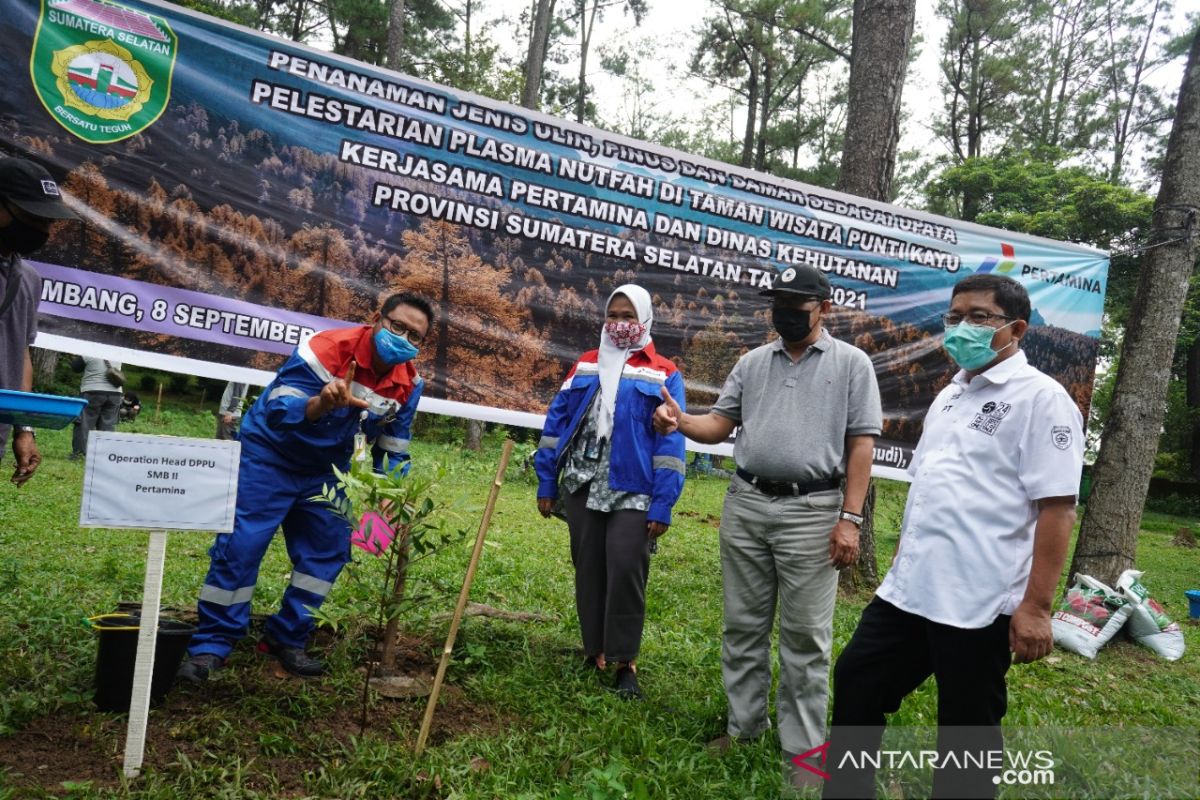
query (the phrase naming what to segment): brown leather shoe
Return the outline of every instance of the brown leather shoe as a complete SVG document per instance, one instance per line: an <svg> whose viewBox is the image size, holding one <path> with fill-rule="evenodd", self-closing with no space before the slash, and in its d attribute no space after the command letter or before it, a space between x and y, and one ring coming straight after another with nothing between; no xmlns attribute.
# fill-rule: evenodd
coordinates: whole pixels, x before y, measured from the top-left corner
<svg viewBox="0 0 1200 800"><path fill-rule="evenodd" d="M782 798L819 797L825 782L823 778L812 771L793 763L791 754L783 752L783 791Z"/></svg>
<svg viewBox="0 0 1200 800"><path fill-rule="evenodd" d="M724 734L713 739L706 743L705 750L710 756L717 757L723 756L736 746L748 745L758 740L762 734L752 737L739 737L728 734Z"/></svg>

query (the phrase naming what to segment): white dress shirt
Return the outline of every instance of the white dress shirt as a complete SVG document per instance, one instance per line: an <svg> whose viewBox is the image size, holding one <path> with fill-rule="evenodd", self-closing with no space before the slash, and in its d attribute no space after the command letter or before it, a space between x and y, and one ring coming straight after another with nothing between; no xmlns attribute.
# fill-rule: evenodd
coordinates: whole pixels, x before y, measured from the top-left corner
<svg viewBox="0 0 1200 800"><path fill-rule="evenodd" d="M935 400L925 418L924 429L908 471L912 477L897 556L876 595L901 609L939 623L970 629L986 627L1002 614L1011 614L1021 602L1030 575L1038 499L1077 495L1084 449L1082 415L1064 388L1056 381L1030 365L1022 351L969 380L961 370Z"/></svg>

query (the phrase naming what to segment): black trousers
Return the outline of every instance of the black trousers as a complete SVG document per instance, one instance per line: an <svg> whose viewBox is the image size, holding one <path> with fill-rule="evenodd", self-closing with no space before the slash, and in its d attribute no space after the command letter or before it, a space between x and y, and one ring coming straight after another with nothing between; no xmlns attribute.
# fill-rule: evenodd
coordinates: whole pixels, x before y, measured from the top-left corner
<svg viewBox="0 0 1200 800"><path fill-rule="evenodd" d="M645 590L649 570L650 548L645 511L628 510L601 512L586 509L589 484L563 499L570 533L572 561L575 569L576 602L585 654L592 656L604 653L607 661L632 661L638 656L645 618Z"/></svg>
<svg viewBox="0 0 1200 800"><path fill-rule="evenodd" d="M937 684L938 708L938 753L941 760L952 750L959 757L941 762L955 765L934 770L933 797L995 797L997 770L982 766L982 754L1004 748L1000 724L1007 710L1006 673L1011 663L1008 635L1010 616L1002 615L984 629L964 629L937 623L904 611L876 596L863 611L860 623L834 667L832 729L825 770L831 774L824 791L824 798L875 798L875 766L857 755L879 751L887 714L897 711L903 699L933 674Z"/></svg>

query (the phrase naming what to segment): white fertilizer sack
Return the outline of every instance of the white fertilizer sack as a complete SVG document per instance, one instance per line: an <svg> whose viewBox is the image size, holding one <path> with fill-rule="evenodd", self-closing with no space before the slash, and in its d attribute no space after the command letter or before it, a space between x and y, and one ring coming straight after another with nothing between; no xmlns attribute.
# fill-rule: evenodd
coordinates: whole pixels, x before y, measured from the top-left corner
<svg viewBox="0 0 1200 800"><path fill-rule="evenodd" d="M1185 641L1180 625L1169 618L1160 604L1150 596L1148 589L1139 581L1144 572L1133 570L1125 570L1118 579L1117 588L1129 601L1133 608L1129 621L1129 632L1135 642L1150 649L1163 658L1173 661L1182 657L1185 649Z"/></svg>
<svg viewBox="0 0 1200 800"><path fill-rule="evenodd" d="M1075 581L1052 616L1052 629L1055 644L1093 660L1100 649L1119 631L1131 614L1133 605L1125 600L1119 593L1089 575L1075 575Z"/></svg>

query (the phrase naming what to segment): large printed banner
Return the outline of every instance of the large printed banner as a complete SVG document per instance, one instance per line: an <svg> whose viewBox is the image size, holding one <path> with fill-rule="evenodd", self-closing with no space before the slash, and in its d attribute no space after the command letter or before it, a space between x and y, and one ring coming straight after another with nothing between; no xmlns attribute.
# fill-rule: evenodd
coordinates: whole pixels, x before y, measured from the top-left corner
<svg viewBox="0 0 1200 800"><path fill-rule="evenodd" d="M710 404L738 355L770 338L769 302L758 294L789 266L807 263L828 272L835 288L832 332L870 353L879 377L887 423L875 455L878 471L889 475L907 465L927 404L954 372L939 343L952 284L969 273L995 271L1027 286L1036 309L1025 347L1033 363L1062 381L1087 415L1107 274L1107 256L1089 248L1032 238L867 201L668 150L322 53L158 2L84 0L0 0L0 149L37 158L57 174L85 224L60 224L35 264L44 277L40 345L160 368L263 382L307 332L363 321L387 294L404 289L429 297L439 316L417 362L428 383L423 409L534 426L577 354L597 345L606 297L619 283L638 282L655 296L655 344L685 372L692 407Z"/></svg>

